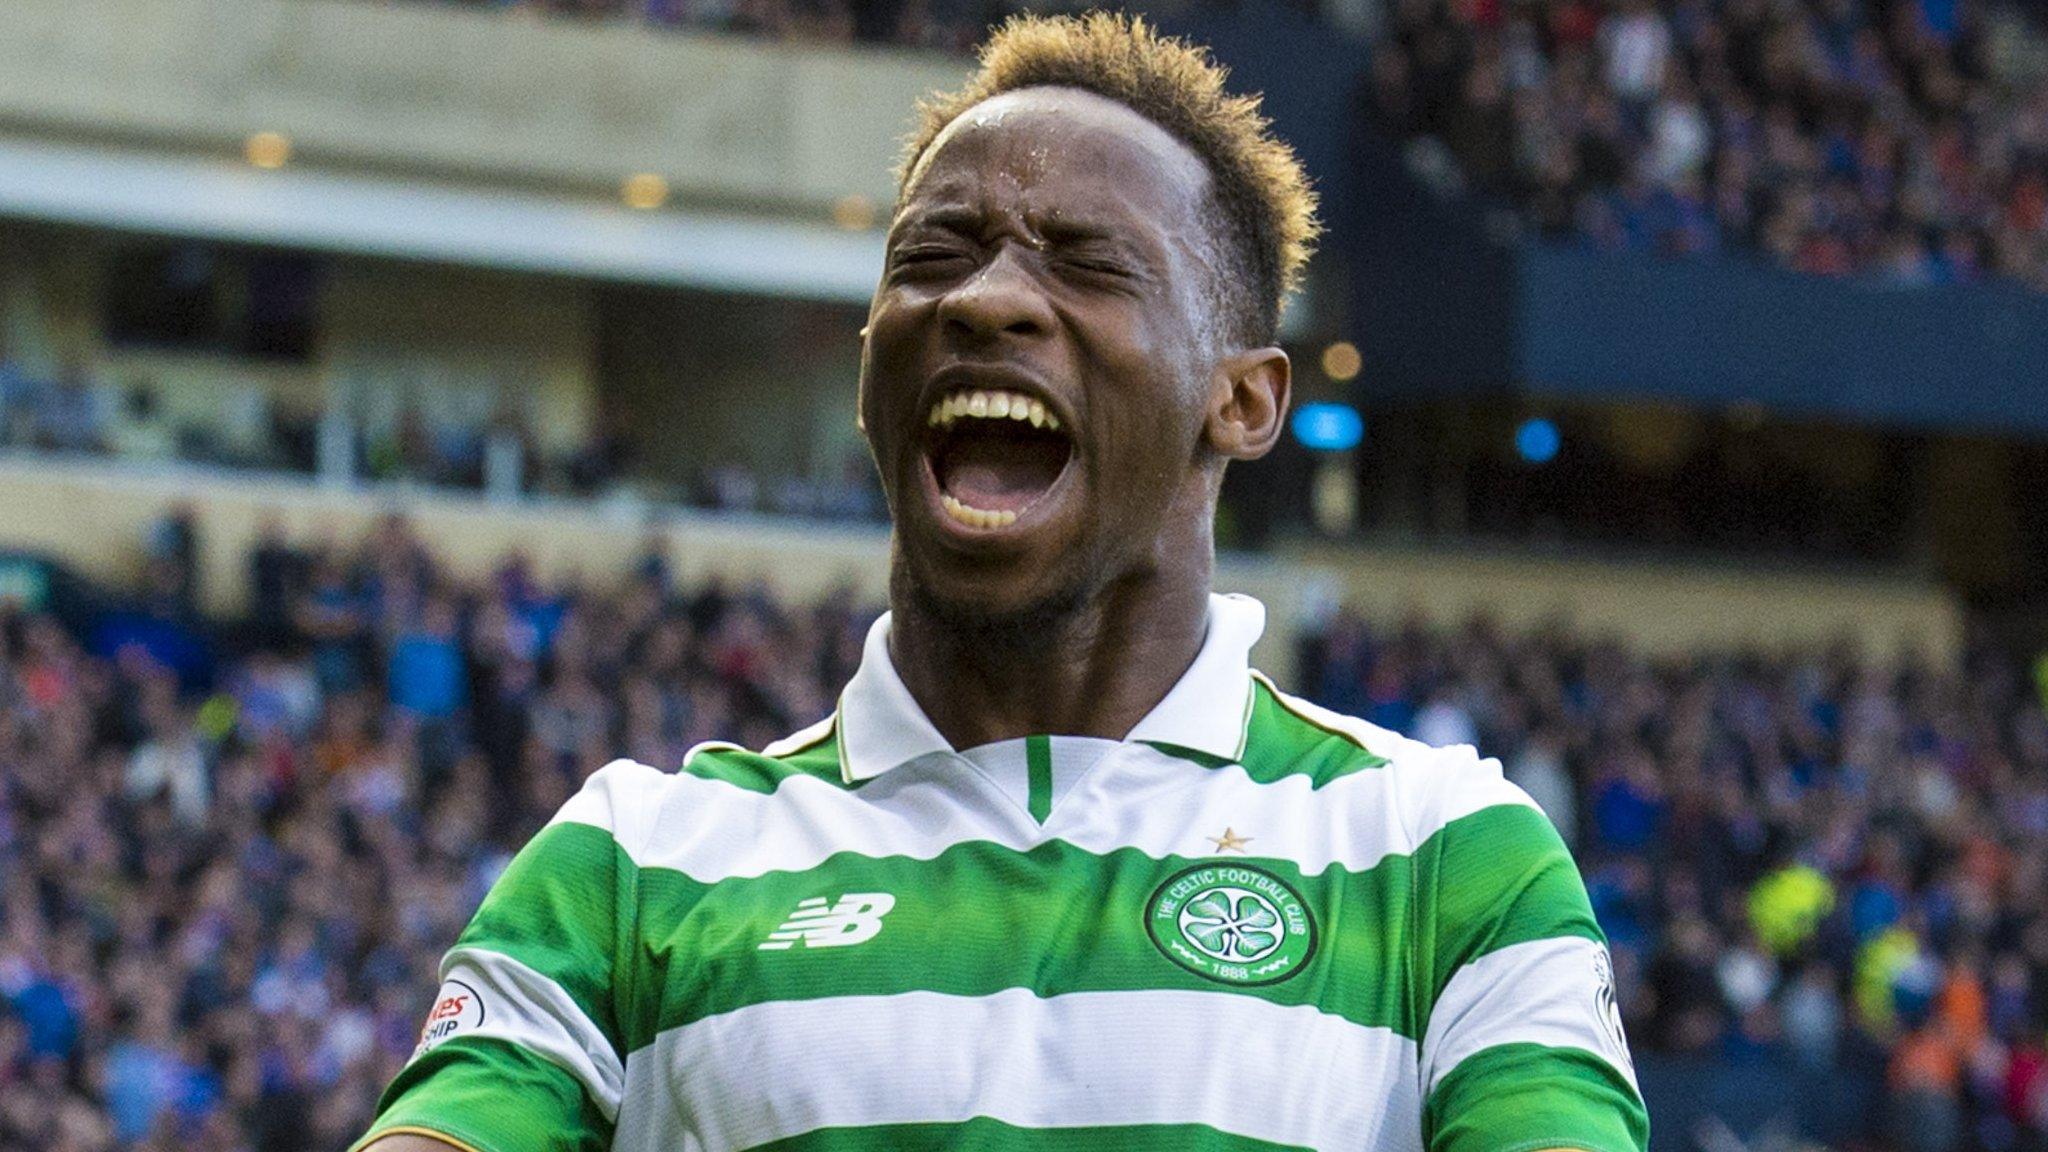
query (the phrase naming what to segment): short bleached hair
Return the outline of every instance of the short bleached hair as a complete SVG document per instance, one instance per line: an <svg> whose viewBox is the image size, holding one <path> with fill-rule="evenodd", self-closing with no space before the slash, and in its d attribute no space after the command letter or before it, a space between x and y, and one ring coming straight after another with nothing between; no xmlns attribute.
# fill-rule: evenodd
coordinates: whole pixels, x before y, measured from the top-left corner
<svg viewBox="0 0 2048 1152"><path fill-rule="evenodd" d="M1160 33L1139 17L1092 11L1082 16L1012 15L980 49L980 68L961 90L932 95L918 105L918 125L908 141L899 172L899 197L939 133L963 113L991 97L1025 88L1055 86L1084 89L1127 106L1175 136L1204 162L1211 176L1213 222L1222 259L1216 297L1229 314L1228 330L1247 346L1273 342L1283 301L1297 288L1321 227L1316 215L1317 198L1293 149L1274 135L1255 95L1231 95L1224 87L1228 72L1204 48Z"/></svg>

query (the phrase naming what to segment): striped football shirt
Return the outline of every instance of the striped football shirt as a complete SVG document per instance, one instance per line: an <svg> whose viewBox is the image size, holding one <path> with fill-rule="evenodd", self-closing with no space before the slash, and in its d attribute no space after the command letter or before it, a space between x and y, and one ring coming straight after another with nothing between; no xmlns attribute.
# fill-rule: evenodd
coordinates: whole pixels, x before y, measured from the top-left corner
<svg viewBox="0 0 2048 1152"><path fill-rule="evenodd" d="M1121 742L1041 735L958 752L931 726L892 667L883 616L832 718L760 752L706 745L672 775L626 761L607 766L517 855L451 951L417 1052L387 1091L371 1135L422 1131L478 1152L874 1152L929 1149L1268 1152L1275 1149L1629 1152L1647 1147L1647 1123L1615 1005L1608 955L1573 860L1543 812L1470 747L1433 748L1284 695L1247 663L1265 616L1256 600L1214 596L1200 655L1158 707Z"/></svg>

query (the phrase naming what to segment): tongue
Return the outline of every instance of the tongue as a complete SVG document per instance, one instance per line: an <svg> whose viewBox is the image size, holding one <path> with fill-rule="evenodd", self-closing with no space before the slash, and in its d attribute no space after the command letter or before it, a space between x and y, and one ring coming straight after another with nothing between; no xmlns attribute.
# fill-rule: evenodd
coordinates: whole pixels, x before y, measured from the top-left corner
<svg viewBox="0 0 2048 1152"><path fill-rule="evenodd" d="M991 511L1021 511L1051 487L1066 464L1068 445L1060 437L1025 433L1021 430L999 434L971 431L959 432L942 450L934 463L941 489L970 507Z"/></svg>

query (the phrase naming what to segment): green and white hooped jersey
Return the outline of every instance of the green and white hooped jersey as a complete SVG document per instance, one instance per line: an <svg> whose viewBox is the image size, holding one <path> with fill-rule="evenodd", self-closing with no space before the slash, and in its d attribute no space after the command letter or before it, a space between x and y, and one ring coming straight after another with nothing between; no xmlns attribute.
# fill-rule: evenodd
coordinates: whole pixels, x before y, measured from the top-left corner
<svg viewBox="0 0 2048 1152"><path fill-rule="evenodd" d="M443 964L443 984L415 1056L387 1092L373 1133L428 1132L481 1152L900 1152L938 1149L1149 1152L1643 1150L1648 1130L1615 1005L1608 957L1574 863L1544 814L1469 747L1434 749L1283 695L1246 663L1265 611L1249 598L1216 596L1199 658L1158 708L1122 742L1039 736L956 753L927 721L890 665L883 617L833 718L761 752L707 745L673 775L625 761L604 768L514 860Z"/></svg>

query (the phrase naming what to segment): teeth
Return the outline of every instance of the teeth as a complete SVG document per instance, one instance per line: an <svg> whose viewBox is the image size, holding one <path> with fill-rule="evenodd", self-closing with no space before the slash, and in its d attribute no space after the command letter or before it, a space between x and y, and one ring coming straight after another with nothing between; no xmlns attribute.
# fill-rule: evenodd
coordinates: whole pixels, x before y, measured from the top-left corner
<svg viewBox="0 0 2048 1152"><path fill-rule="evenodd" d="M935 404L928 415L928 426L944 427L963 417L1027 421L1034 427L1057 431L1061 426L1058 418L1049 411L1041 401L1019 393L998 390L986 391L957 392L943 398Z"/></svg>
<svg viewBox="0 0 2048 1152"><path fill-rule="evenodd" d="M941 494L942 507L951 517L970 526L983 529L1005 527L1017 521L1017 513L1009 510L995 511L985 510L966 505L949 494Z"/></svg>

